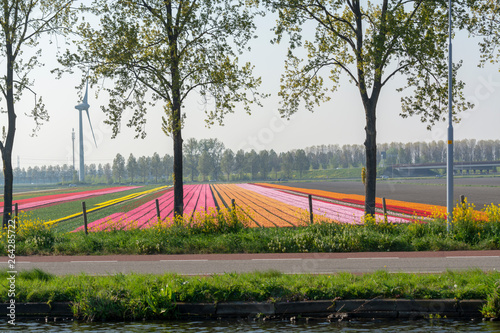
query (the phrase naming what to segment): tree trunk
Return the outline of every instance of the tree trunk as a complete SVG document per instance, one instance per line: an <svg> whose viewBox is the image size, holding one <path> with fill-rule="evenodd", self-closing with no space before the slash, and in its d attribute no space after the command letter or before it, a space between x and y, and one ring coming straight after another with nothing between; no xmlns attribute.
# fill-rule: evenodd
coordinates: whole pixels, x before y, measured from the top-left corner
<svg viewBox="0 0 500 333"><path fill-rule="evenodd" d="M174 148L174 162L173 171L174 175L173 179L174 193L174 217L178 216L182 217L183 213L183 185L182 146L183 143L181 133L180 125L179 123L179 127L175 129L173 134ZM178 121L180 122L180 116Z"/></svg>
<svg viewBox="0 0 500 333"><path fill-rule="evenodd" d="M365 133L366 131L366 138L364 143L365 147L366 169L365 198L365 215L375 215L376 186L377 160L376 133L376 103L370 102L365 106L366 122Z"/></svg>
<svg viewBox="0 0 500 333"><path fill-rule="evenodd" d="M5 183L4 186L4 199L3 222L3 227L6 228L10 219L11 221L12 215L13 193L13 173L11 159L11 150L7 151L7 148L2 151L3 166L4 178Z"/></svg>
<svg viewBox="0 0 500 333"><path fill-rule="evenodd" d="M5 83L6 85L6 96L8 120L7 138L6 136L5 146L0 143L3 163L4 181L5 181L4 188L4 202L3 223L3 227L7 226L9 221L12 217L13 191L13 179L12 156L12 152L16 127L16 117L14 105L14 93L13 89L14 73L13 67L15 59L12 55L12 44L7 43L6 47L7 53L7 79Z"/></svg>
<svg viewBox="0 0 500 333"><path fill-rule="evenodd" d="M175 32L172 11L172 3L169 1L165 3L167 11L167 25L169 44L169 53L171 60L170 68L171 74L171 93L172 99L171 118L172 132L174 147L173 185L174 189L174 219L178 217L182 218L183 214L183 153L182 155L183 142L181 133L182 127L181 104L181 80L179 70L179 61L177 40L178 36Z"/></svg>

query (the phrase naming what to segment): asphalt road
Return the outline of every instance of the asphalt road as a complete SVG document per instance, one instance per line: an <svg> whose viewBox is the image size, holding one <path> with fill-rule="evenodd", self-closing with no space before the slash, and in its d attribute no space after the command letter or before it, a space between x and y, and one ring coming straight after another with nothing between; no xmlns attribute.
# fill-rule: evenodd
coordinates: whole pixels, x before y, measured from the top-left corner
<svg viewBox="0 0 500 333"><path fill-rule="evenodd" d="M160 274L170 272L186 275L199 275L275 270L290 274L302 273L329 274L340 272L363 273L384 270L391 272L426 273L437 273L449 270L464 270L474 268L480 269L485 271L500 270L500 250L492 251L413 252L355 253L316 253L294 254L226 254L204 255L120 255L98 256L39 256L17 257L14 269L8 269L18 271L36 268L58 275L79 274L83 272L90 275L108 275L133 272L142 273ZM2 257L0 268L8 268L6 257Z"/></svg>

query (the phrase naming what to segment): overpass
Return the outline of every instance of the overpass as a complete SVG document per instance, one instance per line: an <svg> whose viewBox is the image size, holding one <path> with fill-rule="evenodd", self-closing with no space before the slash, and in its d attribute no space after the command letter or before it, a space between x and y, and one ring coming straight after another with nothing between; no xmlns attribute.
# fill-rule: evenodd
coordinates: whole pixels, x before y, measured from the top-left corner
<svg viewBox="0 0 500 333"><path fill-rule="evenodd" d="M497 172L497 168L500 167L500 161L484 161L480 162L454 162L453 170L455 174L475 174L479 171L479 174L489 174L490 172L495 173ZM428 170L445 169L447 168L446 163L422 163L418 164L395 164L388 167L396 170L401 174L411 175L416 173L420 170Z"/></svg>

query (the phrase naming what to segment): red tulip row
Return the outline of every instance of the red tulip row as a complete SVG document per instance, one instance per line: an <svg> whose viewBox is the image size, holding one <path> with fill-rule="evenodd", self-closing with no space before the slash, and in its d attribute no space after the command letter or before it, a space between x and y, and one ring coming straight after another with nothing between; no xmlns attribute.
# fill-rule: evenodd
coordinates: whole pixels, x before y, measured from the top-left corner
<svg viewBox="0 0 500 333"><path fill-rule="evenodd" d="M310 194L316 196L353 204L360 206L364 206L364 196L360 195L339 193L327 191L319 190L298 188L294 187L275 184L269 184L259 183L255 185L276 189L291 191L304 194ZM386 202L386 206L389 211L391 211L408 215L413 215L425 217L432 216L437 212L444 211L447 209L441 206L409 202L389 199ZM381 209L383 206L381 198L376 198L376 208Z"/></svg>
<svg viewBox="0 0 500 333"><path fill-rule="evenodd" d="M18 208L21 210L24 210L36 208L69 201L80 200L86 198L109 194L138 188L138 186L121 186L119 187L108 188L102 189L76 192L56 194L52 195L48 195L24 199L13 201L18 204ZM0 207L4 207L4 202L0 202Z"/></svg>

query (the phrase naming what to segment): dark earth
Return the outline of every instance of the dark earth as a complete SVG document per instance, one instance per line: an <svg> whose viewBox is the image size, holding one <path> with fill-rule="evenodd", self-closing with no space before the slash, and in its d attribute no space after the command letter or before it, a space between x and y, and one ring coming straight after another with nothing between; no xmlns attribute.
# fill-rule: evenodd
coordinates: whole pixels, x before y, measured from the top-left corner
<svg viewBox="0 0 500 333"><path fill-rule="evenodd" d="M383 197L390 199L435 205L446 206L446 178L437 178L435 179L381 179L377 181L377 188L376 193L377 197ZM500 204L500 176L495 177L473 178L454 178L454 202L458 202L460 195L465 195L469 203L474 203L477 209L482 209L486 205L493 203L496 205ZM309 189L315 189L350 194L355 194L364 195L364 186L361 182L349 181L333 181L329 182L292 182L280 183L284 185Z"/></svg>

